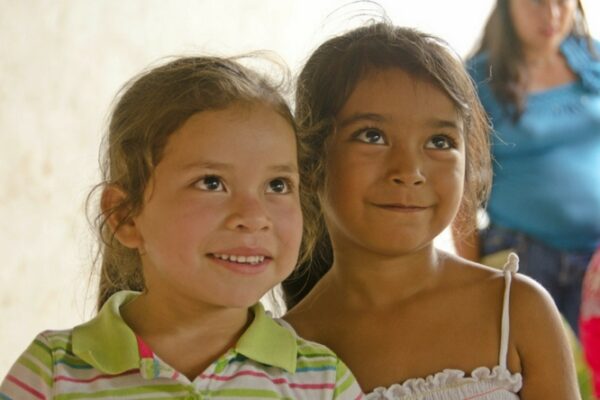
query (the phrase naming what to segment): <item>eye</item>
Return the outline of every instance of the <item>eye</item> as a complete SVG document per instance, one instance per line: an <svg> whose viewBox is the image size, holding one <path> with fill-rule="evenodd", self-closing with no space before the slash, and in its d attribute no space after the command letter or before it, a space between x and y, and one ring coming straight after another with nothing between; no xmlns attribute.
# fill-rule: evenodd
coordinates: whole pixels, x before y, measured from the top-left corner
<svg viewBox="0 0 600 400"><path fill-rule="evenodd" d="M359 131L354 134L353 138L362 142L373 144L386 144L385 136L380 130L373 128L367 128Z"/></svg>
<svg viewBox="0 0 600 400"><path fill-rule="evenodd" d="M429 149L444 150L456 148L456 144L455 140L445 135L436 135L430 138L425 147Z"/></svg>
<svg viewBox="0 0 600 400"><path fill-rule="evenodd" d="M269 193L285 194L292 191L292 184L289 179L283 178L277 178L268 182L266 191Z"/></svg>
<svg viewBox="0 0 600 400"><path fill-rule="evenodd" d="M209 191L214 191L216 192L225 191L225 187L220 177L212 175L206 176L201 179L194 185L202 190Z"/></svg>

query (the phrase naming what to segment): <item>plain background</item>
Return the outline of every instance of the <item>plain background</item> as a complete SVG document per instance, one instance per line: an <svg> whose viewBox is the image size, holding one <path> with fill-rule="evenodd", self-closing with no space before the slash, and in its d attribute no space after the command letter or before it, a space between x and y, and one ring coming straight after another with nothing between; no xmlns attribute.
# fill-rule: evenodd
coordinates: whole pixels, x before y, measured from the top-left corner
<svg viewBox="0 0 600 400"><path fill-rule="evenodd" d="M0 175L0 301L0 378L40 330L69 328L91 317L94 313L95 285L92 270L94 243L84 208L86 196L98 179L98 149L112 98L123 83L146 66L166 56L199 53L227 56L259 49L273 50L281 56L295 73L309 53L324 40L360 22L356 14L380 13L376 5L366 2L345 5L349 1L323 0L176 0L167 2L160 0L53 0L0 0ZM494 0L380 0L380 4L395 24L415 27L442 37L463 57L473 48ZM600 36L600 1L587 0L586 6L593 35ZM452 248L447 236L439 239L439 246Z"/></svg>

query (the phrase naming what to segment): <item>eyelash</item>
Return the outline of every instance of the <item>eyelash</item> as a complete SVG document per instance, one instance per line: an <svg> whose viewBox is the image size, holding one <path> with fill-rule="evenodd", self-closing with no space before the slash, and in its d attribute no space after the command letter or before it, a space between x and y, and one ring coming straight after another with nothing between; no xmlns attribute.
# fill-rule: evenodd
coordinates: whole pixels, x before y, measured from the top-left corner
<svg viewBox="0 0 600 400"><path fill-rule="evenodd" d="M362 128L354 133L352 136L352 139L365 143L370 144L375 144L380 145L387 144L387 139L386 141L385 135L382 131L376 128L372 127L365 127L367 128ZM375 141L369 141L368 138L360 138L369 132L373 132L377 134L382 142L383 143L379 143L379 140Z"/></svg>
<svg viewBox="0 0 600 400"><path fill-rule="evenodd" d="M277 177L272 179L267 182L266 192L268 193L283 194L287 194L295 192L295 186L294 182L290 179L286 177ZM216 192L226 191L226 188L223 182L222 178L216 175L207 175L200 178L194 185L196 187L203 191ZM273 188L269 185L276 181L281 181L285 184L285 188L283 192L278 192L271 190ZM217 181L218 185L218 188L211 189L203 186L207 184L206 180L213 179Z"/></svg>
<svg viewBox="0 0 600 400"><path fill-rule="evenodd" d="M269 181L267 185L267 189L267 193L284 194L289 194L294 192L295 191L295 187L294 183L291 179L284 177L278 177ZM276 181L280 181L284 183L286 187L284 192L272 192L268 190L270 188L269 185Z"/></svg>
<svg viewBox="0 0 600 400"><path fill-rule="evenodd" d="M193 185L195 186L202 190L207 191L223 191L225 190L225 186L222 180L219 176L215 175L207 175L202 177ZM209 189L201 186L206 183L206 181L210 179L214 179L218 181L219 187L222 187L222 190Z"/></svg>
<svg viewBox="0 0 600 400"><path fill-rule="evenodd" d="M376 144L380 145L387 144L387 141L385 137L385 134L378 129L373 127L367 127L359 130L352 135L352 138L361 142L369 144ZM457 141L448 135L444 134L437 134L432 137L428 140L428 144L434 140L438 139L442 139L446 141L447 147L438 147L434 145L433 147L425 146L429 148L436 150L447 150L457 148ZM365 136L368 132L373 132L380 136L377 141L369 141ZM379 143L380 139L383 142Z"/></svg>
<svg viewBox="0 0 600 400"><path fill-rule="evenodd" d="M439 134L432 136L428 141L426 147L429 148L436 150L445 150L454 149L457 147L457 143L455 139L447 135L443 134ZM432 148L427 145L437 139L442 139L446 141L446 147L438 147L434 145Z"/></svg>

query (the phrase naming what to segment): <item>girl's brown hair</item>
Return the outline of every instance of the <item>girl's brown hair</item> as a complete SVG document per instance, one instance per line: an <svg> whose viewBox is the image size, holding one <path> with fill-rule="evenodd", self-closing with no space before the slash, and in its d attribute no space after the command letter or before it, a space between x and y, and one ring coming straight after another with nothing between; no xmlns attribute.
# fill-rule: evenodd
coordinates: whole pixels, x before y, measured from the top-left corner
<svg viewBox="0 0 600 400"><path fill-rule="evenodd" d="M512 113L515 121L519 119L524 110L527 92L528 78L524 62L521 43L519 39L512 20L510 10L510 0L497 0L496 4L491 13L484 28L483 35L473 54L476 55L487 52L489 57L488 64L493 67L493 73L490 80L490 86L497 97ZM577 8L571 34L585 39L591 52L595 55L595 50L588 26L583 6L581 0L577 0Z"/></svg>
<svg viewBox="0 0 600 400"><path fill-rule="evenodd" d="M319 198L325 188L327 173L325 169L326 161L327 140L336 128L336 116L360 80L370 71L391 68L399 68L410 74L416 79L422 79L432 83L445 92L452 101L464 123L464 133L466 140L466 167L465 186L459 218L470 219L487 198L491 179L491 170L488 135L489 126L486 115L479 101L473 84L458 57L452 53L446 43L435 37L412 29L397 27L385 22L369 24L328 40L315 50L304 66L297 81L296 94L296 118L300 139L300 162L303 211L305 215L303 243L299 267L283 284L284 299L287 307L291 308L304 297L330 267L333 259L331 243L326 228Z"/></svg>
<svg viewBox="0 0 600 400"><path fill-rule="evenodd" d="M237 59L212 57L183 57L149 70L132 79L121 90L109 120L108 131L104 140L104 153L101 158L102 182L96 186L90 195L111 185L118 187L127 196L122 202L109 210L99 213L94 222L100 237L99 259L101 263L99 290L97 304L98 310L113 293L124 289L141 291L145 288L140 257L137 250L125 247L116 238L106 221L113 215L120 215L120 224L125 223L140 212L143 206L144 192L155 168L160 161L169 136L181 126L192 115L202 111L226 108L234 103L262 103L270 106L294 126L293 117L286 102L279 91L282 83L276 84L269 81L266 77L243 66Z"/></svg>

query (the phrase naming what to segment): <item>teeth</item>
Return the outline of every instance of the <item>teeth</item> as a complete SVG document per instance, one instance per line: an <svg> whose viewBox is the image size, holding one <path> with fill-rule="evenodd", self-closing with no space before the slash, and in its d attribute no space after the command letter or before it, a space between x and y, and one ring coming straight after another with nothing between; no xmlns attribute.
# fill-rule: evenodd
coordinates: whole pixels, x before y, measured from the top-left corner
<svg viewBox="0 0 600 400"><path fill-rule="evenodd" d="M227 261L245 264L255 265L263 262L266 256L248 256L221 254L215 253L212 255L216 258L221 259Z"/></svg>

